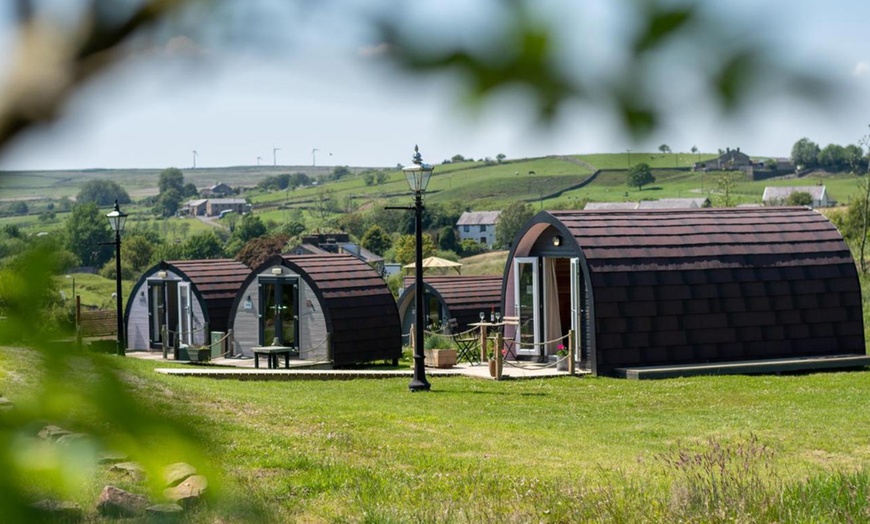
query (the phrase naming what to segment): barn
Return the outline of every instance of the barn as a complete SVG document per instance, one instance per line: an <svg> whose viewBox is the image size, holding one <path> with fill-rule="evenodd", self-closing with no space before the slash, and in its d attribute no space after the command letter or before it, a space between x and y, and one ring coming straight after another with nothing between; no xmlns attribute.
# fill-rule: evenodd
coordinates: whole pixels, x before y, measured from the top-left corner
<svg viewBox="0 0 870 524"><path fill-rule="evenodd" d="M502 276L442 276L426 276L424 280L424 317L427 323L427 328L447 326L450 319L456 319L457 329L463 331L469 329L468 325L480 321L479 313L483 313L488 321L490 315L501 311ZM403 333L408 333L415 320L415 302L416 286L412 278L407 278L404 290L398 300L398 308L402 323Z"/></svg>
<svg viewBox="0 0 870 524"><path fill-rule="evenodd" d="M131 350L167 350L181 347L207 345L210 341L212 332L226 333L230 311L240 285L252 271L249 267L232 259L209 259L210 260L163 261L145 271L133 288L126 307L125 318L127 347Z"/></svg>
<svg viewBox="0 0 870 524"><path fill-rule="evenodd" d="M769 362L778 359L809 359L803 369L822 368L841 361L844 367L866 365L861 292L854 260L840 233L823 215L804 207L658 210L541 211L518 232L506 262L503 292L505 314L519 317L519 325L506 334L517 341L519 357L544 360L573 329L576 362L591 373L607 376L626 376L629 369L710 364L709 372L726 372L726 363Z"/></svg>
<svg viewBox="0 0 870 524"><path fill-rule="evenodd" d="M275 255L252 271L241 285L231 309L229 327L233 330L234 354L252 355L255 347L272 345L276 338L279 346L292 348L294 357L305 361L331 362L335 367L381 360L397 360L401 357L402 345L399 317L394 298L383 278L366 263L349 254Z"/></svg>

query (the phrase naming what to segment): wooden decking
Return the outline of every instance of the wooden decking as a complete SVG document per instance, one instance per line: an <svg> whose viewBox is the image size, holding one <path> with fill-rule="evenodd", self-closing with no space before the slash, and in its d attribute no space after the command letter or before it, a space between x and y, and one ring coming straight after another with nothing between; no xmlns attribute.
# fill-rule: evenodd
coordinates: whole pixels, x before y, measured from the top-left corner
<svg viewBox="0 0 870 524"><path fill-rule="evenodd" d="M617 376L624 378L641 380L646 379L656 379L706 375L743 374L759 374L782 373L809 371L862 369L870 365L870 355L837 355L831 356L727 362L666 366L616 368Z"/></svg>

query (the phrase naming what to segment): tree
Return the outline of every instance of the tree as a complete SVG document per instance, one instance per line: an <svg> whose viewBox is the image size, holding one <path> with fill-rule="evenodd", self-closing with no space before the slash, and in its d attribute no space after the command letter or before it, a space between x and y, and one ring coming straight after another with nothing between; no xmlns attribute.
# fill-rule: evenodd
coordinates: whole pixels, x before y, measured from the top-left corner
<svg viewBox="0 0 870 524"><path fill-rule="evenodd" d="M647 185L655 182L656 180L652 174L650 166L645 163L637 163L628 170L627 177L627 184L631 187L637 187L640 191L644 185Z"/></svg>
<svg viewBox="0 0 870 524"><path fill-rule="evenodd" d="M177 191L180 196L184 191L184 175L180 169L173 167L162 170L159 176L158 187L158 192L162 194L167 191L173 189Z"/></svg>
<svg viewBox="0 0 870 524"><path fill-rule="evenodd" d="M499 163L503 163L506 158L506 155L502 153L500 153L496 155L496 161Z"/></svg>
<svg viewBox="0 0 870 524"><path fill-rule="evenodd" d="M250 213L249 213L242 216L241 220L239 220L232 234L233 238L245 243L255 238L260 237L266 234L267 230L260 218Z"/></svg>
<svg viewBox="0 0 870 524"><path fill-rule="evenodd" d="M813 201L811 193L800 191L790 193L786 199L786 204L790 206L811 206Z"/></svg>
<svg viewBox="0 0 870 524"><path fill-rule="evenodd" d="M29 208L25 201L15 201L10 204L9 209L10 213L17 215L25 215L29 213Z"/></svg>
<svg viewBox="0 0 870 524"><path fill-rule="evenodd" d="M208 231L191 237L182 244L182 258L188 260L211 259L224 258L223 241L212 231Z"/></svg>
<svg viewBox="0 0 870 524"><path fill-rule="evenodd" d="M174 216L180 207L182 198L178 190L172 188L160 193L152 212L161 217L170 217Z"/></svg>
<svg viewBox="0 0 870 524"><path fill-rule="evenodd" d="M152 257L155 251L155 244L144 235L138 234L131 235L126 233L121 246L121 257L122 265L125 269L129 269L131 273L136 274L147 268L151 263Z"/></svg>
<svg viewBox="0 0 870 524"><path fill-rule="evenodd" d="M670 153L671 151L670 147L666 144L661 144L658 148L659 151L664 154Z"/></svg>
<svg viewBox="0 0 870 524"><path fill-rule="evenodd" d="M110 206L117 200L119 204L129 204L131 201L129 194L117 182L110 180L91 179L83 184L76 198L78 203L92 202L101 207Z"/></svg>
<svg viewBox="0 0 870 524"><path fill-rule="evenodd" d="M330 215L339 211L339 207L334 197L334 191L332 190L320 188L315 194L312 204L312 214L316 217L323 219L326 218Z"/></svg>
<svg viewBox="0 0 870 524"><path fill-rule="evenodd" d="M500 214L496 226L496 244L505 248L510 247L516 235L522 227L534 214L532 206L525 202L517 201L508 205Z"/></svg>
<svg viewBox="0 0 870 524"><path fill-rule="evenodd" d="M414 263L416 256L416 244L415 235L401 235L394 246L395 257L397 262L403 265ZM430 234L423 234L422 256L425 258L436 255L437 250L435 243Z"/></svg>
<svg viewBox="0 0 870 524"><path fill-rule="evenodd" d="M463 155L459 154L455 154L450 159L452 163L466 162L466 158Z"/></svg>
<svg viewBox="0 0 870 524"><path fill-rule="evenodd" d="M850 144L844 147L844 153L846 164L852 173L861 173L867 170L868 164L867 159L864 155L863 148L854 144Z"/></svg>
<svg viewBox="0 0 870 524"><path fill-rule="evenodd" d="M373 225L366 231L361 240L361 246L370 251L381 256L392 247L392 241L388 233L381 227L377 225Z"/></svg>
<svg viewBox="0 0 870 524"><path fill-rule="evenodd" d="M365 172L362 177L365 185L366 186L370 186L374 185L375 181L375 176L373 172Z"/></svg>
<svg viewBox="0 0 870 524"><path fill-rule="evenodd" d="M112 257L113 253L112 246L106 244L114 241L109 222L94 202L75 206L65 224L65 237L67 249L78 257L83 265L100 267Z"/></svg>
<svg viewBox="0 0 870 524"><path fill-rule="evenodd" d="M819 165L829 171L835 172L845 169L848 165L845 148L836 144L829 144L818 153L818 161Z"/></svg>
<svg viewBox="0 0 870 524"><path fill-rule="evenodd" d="M235 259L251 268L255 268L259 266L272 256L281 254L290 237L283 234L258 237L252 239L245 243L241 250L236 254Z"/></svg>
<svg viewBox="0 0 870 524"><path fill-rule="evenodd" d="M439 229L437 237L439 248L443 250L453 251L457 251L458 243L456 232L453 226L444 226Z"/></svg>
<svg viewBox="0 0 870 524"><path fill-rule="evenodd" d="M734 173L730 172L724 172L717 178L717 194L716 199L717 203L717 207L732 207L736 205L733 193L736 182L736 177Z"/></svg>
<svg viewBox="0 0 870 524"><path fill-rule="evenodd" d="M798 169L810 169L818 166L818 158L820 151L819 146L805 137L797 141L792 147L791 156L792 161Z"/></svg>

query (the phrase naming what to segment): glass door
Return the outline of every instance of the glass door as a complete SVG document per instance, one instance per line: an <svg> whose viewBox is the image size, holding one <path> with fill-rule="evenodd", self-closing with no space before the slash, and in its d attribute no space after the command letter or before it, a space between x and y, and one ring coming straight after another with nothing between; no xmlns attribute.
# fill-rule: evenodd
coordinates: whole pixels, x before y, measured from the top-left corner
<svg viewBox="0 0 870 524"><path fill-rule="evenodd" d="M165 309L165 287L163 282L148 283L149 309L149 339L150 347L155 348L161 348L163 345L163 328L166 322Z"/></svg>
<svg viewBox="0 0 870 524"><path fill-rule="evenodd" d="M178 283L178 322L179 338L181 346L188 346L193 345L193 325L192 302L190 283L186 282Z"/></svg>
<svg viewBox="0 0 870 524"><path fill-rule="evenodd" d="M540 300L539 263L538 258L526 257L516 257L514 261L514 275L515 307L516 315L519 319L519 325L517 331L517 353L527 355L538 355L540 351L538 345L541 341L539 323Z"/></svg>
<svg viewBox="0 0 870 524"><path fill-rule="evenodd" d="M581 328L580 315L581 311L580 298L581 281L580 274L580 262L579 258L570 258L570 280L571 325L573 332L573 338L572 342L575 353L571 356L576 361L581 360L578 356L579 343L581 339Z"/></svg>
<svg viewBox="0 0 870 524"><path fill-rule="evenodd" d="M298 282L296 278L284 279L260 279L260 286L261 314L260 345L273 345L277 340L277 345L288 347L298 347Z"/></svg>

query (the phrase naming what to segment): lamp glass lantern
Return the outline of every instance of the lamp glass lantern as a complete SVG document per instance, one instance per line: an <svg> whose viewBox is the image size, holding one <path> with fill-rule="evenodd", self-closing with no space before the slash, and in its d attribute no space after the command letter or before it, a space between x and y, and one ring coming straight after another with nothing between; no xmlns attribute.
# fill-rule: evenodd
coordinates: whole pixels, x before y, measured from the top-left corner
<svg viewBox="0 0 870 524"><path fill-rule="evenodd" d="M114 232L119 233L123 232L128 215L124 212L120 211L119 206L117 201L115 201L113 211L109 212L106 216Z"/></svg>
<svg viewBox="0 0 870 524"><path fill-rule="evenodd" d="M415 152L412 165L406 167L402 169L411 190L417 193L425 192L434 168L430 165L423 162L417 146L415 146Z"/></svg>

